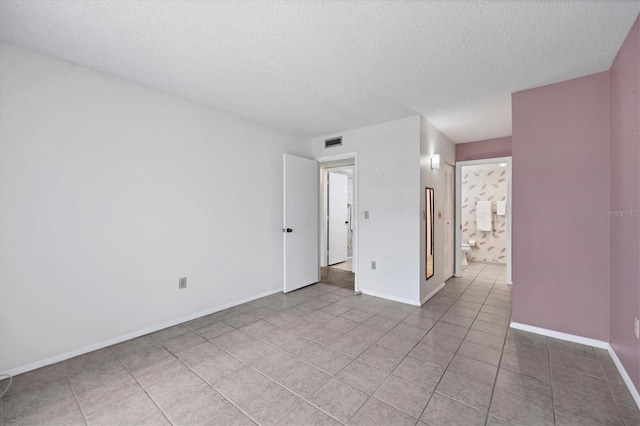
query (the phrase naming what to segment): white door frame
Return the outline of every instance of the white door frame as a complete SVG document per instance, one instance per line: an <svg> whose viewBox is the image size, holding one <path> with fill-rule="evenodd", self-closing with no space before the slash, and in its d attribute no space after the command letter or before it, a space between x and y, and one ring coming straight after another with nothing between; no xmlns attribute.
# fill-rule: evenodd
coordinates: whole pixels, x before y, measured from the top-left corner
<svg viewBox="0 0 640 426"><path fill-rule="evenodd" d="M445 260L447 257L447 252L450 257L452 257L451 262L452 269L450 276L447 267L447 262L444 262L444 266L443 271L444 271L445 281L455 275L456 239L455 240L456 217L456 168L455 166L445 162L441 168L442 168L444 175L444 180L445 194L443 208L444 215L445 233L444 241L446 242L448 233L452 230L454 230L453 239L450 241L451 247L444 245L445 253ZM451 168L451 183L450 187L447 187L446 170L447 166ZM448 209L447 202L447 196L451 196L450 202L451 204L450 218L447 217L446 213ZM451 228L446 228L446 221L450 219ZM447 190L452 191L453 189L454 193L450 195L446 193Z"/></svg>
<svg viewBox="0 0 640 426"><path fill-rule="evenodd" d="M512 284L512 200L512 156L507 157L502 157L456 162L455 173L455 257L455 270L454 275L459 278L462 274L461 219L461 212L462 200L461 187L462 182L461 175L462 167L476 165L500 163L507 163L507 210L506 212L507 226L506 259L507 257L506 280L507 284Z"/></svg>
<svg viewBox="0 0 640 426"><path fill-rule="evenodd" d="M353 235L353 254L352 259L355 276L354 287L354 292L359 292L358 256L359 250L359 176L358 151L328 156L315 157L314 159L320 163L321 171L324 163L340 160L353 160L353 199L354 205L353 224L354 228ZM323 178L319 190L319 203L320 209L323 209L324 204L322 199L324 195L324 179ZM318 279L320 282L321 271L319 267L318 274ZM322 245L322 235L320 233L319 241ZM324 216L320 211L320 221ZM320 225L318 233L322 232L322 228ZM322 257L322 251L320 247L319 252ZM322 265L322 258L319 265Z"/></svg>

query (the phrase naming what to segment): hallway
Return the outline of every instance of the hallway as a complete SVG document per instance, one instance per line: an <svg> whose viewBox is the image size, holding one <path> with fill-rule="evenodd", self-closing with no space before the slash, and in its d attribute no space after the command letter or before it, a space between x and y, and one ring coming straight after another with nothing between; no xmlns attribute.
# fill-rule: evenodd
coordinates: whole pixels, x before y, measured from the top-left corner
<svg viewBox="0 0 640 426"><path fill-rule="evenodd" d="M333 286L354 290L354 284L355 274L352 272L331 266L332 267L321 267L321 283Z"/></svg>

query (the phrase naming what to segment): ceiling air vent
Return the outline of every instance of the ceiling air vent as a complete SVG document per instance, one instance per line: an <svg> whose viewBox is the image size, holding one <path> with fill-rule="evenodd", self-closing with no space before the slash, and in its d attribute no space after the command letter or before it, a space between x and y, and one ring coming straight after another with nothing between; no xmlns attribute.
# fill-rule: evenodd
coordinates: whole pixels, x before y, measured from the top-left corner
<svg viewBox="0 0 640 426"><path fill-rule="evenodd" d="M334 138L325 140L325 148L328 148L342 145L342 138L340 137L336 137L338 138Z"/></svg>

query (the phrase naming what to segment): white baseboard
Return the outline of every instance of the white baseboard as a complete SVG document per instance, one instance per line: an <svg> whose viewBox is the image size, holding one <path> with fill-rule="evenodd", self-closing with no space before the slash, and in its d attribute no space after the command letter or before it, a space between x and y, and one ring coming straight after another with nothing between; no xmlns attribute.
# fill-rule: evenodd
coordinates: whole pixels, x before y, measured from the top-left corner
<svg viewBox="0 0 640 426"><path fill-rule="evenodd" d="M638 391L635 387L630 377L610 344L610 343L598 340L551 330L515 322L511 322L510 327L516 329L572 342L582 344L607 350L614 362L624 381L640 410L640 395Z"/></svg>
<svg viewBox="0 0 640 426"><path fill-rule="evenodd" d="M614 350L613 347L609 344L607 349L616 366L622 377L634 400L640 410L640 394L634 385L631 379Z"/></svg>
<svg viewBox="0 0 640 426"><path fill-rule="evenodd" d="M363 294L381 298L394 301L411 305L416 306L421 306L418 301L400 298L380 293L368 291L369 290L360 290Z"/></svg>
<svg viewBox="0 0 640 426"><path fill-rule="evenodd" d="M445 287L446 283L447 282L443 282L435 289L424 298L420 301L420 306L424 305L424 304L438 293L441 289Z"/></svg>
<svg viewBox="0 0 640 426"><path fill-rule="evenodd" d="M0 375L9 375L13 376L43 367L78 356L116 344L157 331L195 319L245 303L280 292L283 288L279 288L236 301L205 310L197 313L166 322L162 324L150 327L94 344L40 360L9 369L5 371L0 372Z"/></svg>
<svg viewBox="0 0 640 426"><path fill-rule="evenodd" d="M609 343L604 341L589 338L551 330L533 326L515 322L511 322L509 327L516 329L521 330L554 338L590 346L604 349L608 349Z"/></svg>

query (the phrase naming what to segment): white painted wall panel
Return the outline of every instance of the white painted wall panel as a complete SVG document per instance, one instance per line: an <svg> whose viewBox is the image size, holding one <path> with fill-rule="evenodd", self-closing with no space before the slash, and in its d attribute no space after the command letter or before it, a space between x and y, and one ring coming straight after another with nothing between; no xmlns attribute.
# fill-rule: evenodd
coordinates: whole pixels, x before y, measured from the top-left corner
<svg viewBox="0 0 640 426"><path fill-rule="evenodd" d="M359 219L359 246L358 259L359 287L363 292L409 303L419 304L420 236L420 200L418 196L420 184L420 115L410 117L312 139L312 153L315 158L358 151ZM324 149L324 139L342 135L343 146ZM371 261L377 261L377 270L371 270ZM369 211L370 219L364 219L364 211Z"/></svg>
<svg viewBox="0 0 640 426"><path fill-rule="evenodd" d="M282 152L310 155L306 141L255 124L242 118L61 61L1 43L0 57L0 371L49 358L282 287ZM188 276L188 289L178 290L178 277Z"/></svg>

